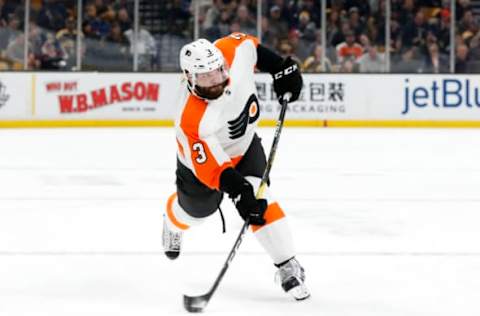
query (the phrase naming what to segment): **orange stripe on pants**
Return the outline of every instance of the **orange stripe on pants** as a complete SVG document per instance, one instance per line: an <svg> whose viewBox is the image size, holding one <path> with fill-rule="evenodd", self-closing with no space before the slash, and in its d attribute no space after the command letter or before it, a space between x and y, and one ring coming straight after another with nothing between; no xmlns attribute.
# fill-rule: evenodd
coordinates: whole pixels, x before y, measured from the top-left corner
<svg viewBox="0 0 480 316"><path fill-rule="evenodd" d="M264 216L266 223L263 225L251 225L252 227L252 231L255 232L259 229L268 225L286 216L276 201L268 206Z"/></svg>
<svg viewBox="0 0 480 316"><path fill-rule="evenodd" d="M190 227L189 226L179 222L176 218L173 212L173 204L177 195L177 193L173 193L169 198L167 202L167 215L171 222L178 228L182 230L186 230Z"/></svg>

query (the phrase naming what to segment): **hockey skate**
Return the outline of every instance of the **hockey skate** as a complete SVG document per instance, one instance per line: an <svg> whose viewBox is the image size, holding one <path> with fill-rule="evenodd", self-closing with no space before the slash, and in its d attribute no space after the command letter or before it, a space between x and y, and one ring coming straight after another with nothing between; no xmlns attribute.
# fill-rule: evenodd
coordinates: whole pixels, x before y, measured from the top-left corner
<svg viewBox="0 0 480 316"><path fill-rule="evenodd" d="M174 231L169 228L164 215L163 228L162 238L162 242L165 254L169 259L173 260L177 258L180 254L183 232L179 231L178 233Z"/></svg>
<svg viewBox="0 0 480 316"><path fill-rule="evenodd" d="M277 283L280 283L284 291L288 293L297 300L302 300L306 299L310 297L310 293L308 289L305 284L305 276L304 269L295 258L292 258L278 266L278 271L276 272L275 279Z"/></svg>

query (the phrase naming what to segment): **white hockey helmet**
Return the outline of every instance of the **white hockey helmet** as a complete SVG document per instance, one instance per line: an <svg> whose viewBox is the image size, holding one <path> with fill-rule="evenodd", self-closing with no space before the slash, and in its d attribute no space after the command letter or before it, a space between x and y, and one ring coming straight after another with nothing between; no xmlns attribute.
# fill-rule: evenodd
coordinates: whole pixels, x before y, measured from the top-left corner
<svg viewBox="0 0 480 316"><path fill-rule="evenodd" d="M199 39L182 47L180 54L180 66L187 80L188 87L190 91L201 98L210 99L215 99L222 95L225 87L228 83L228 73L225 66L225 61L222 52L214 45L206 39Z"/></svg>

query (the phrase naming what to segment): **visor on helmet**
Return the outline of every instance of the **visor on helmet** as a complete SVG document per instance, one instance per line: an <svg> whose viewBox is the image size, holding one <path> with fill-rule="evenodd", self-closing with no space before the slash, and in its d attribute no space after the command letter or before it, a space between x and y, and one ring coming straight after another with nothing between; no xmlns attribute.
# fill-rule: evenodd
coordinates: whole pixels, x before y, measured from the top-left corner
<svg viewBox="0 0 480 316"><path fill-rule="evenodd" d="M211 71L203 73L198 73L194 74L195 78L194 83L195 81L195 85L205 88L207 88L218 85L222 83L227 79L228 79L228 74L225 68L226 67L221 66L221 67Z"/></svg>
<svg viewBox="0 0 480 316"><path fill-rule="evenodd" d="M228 72L225 66L222 66L218 68L207 72L202 73L188 74L188 78L191 85L193 85L193 92L198 96L205 99L212 100L219 98L223 93L225 88L228 84L229 77Z"/></svg>

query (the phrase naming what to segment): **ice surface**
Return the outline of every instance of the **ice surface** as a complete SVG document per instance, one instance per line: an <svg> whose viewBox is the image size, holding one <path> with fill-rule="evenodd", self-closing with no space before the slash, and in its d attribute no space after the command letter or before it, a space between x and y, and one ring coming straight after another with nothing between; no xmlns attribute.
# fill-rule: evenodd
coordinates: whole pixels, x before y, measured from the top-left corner
<svg viewBox="0 0 480 316"><path fill-rule="evenodd" d="M272 190L289 216L298 251L298 258L307 270L307 282L312 292L312 299L294 303L273 281L275 269L252 235L248 234L218 290L205 311L205 315L302 315L341 316L480 315L480 130L460 129L287 129L283 132L272 173ZM161 216L167 197L174 191L175 143L173 129L42 129L0 130L0 316L63 316L186 315L182 305L182 294L201 294L209 290L242 224L235 211L226 201L223 207L227 222L227 234L222 235L220 217L215 213L205 225L194 228L185 236L184 251L178 261L170 261L163 256L161 246ZM270 147L274 129L259 129L266 149Z"/></svg>

